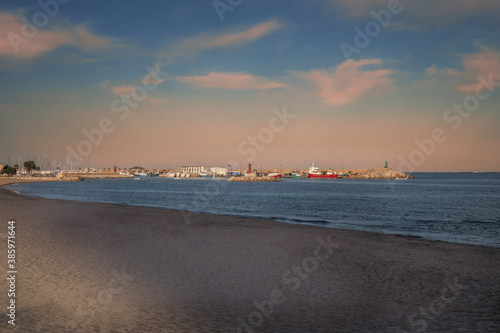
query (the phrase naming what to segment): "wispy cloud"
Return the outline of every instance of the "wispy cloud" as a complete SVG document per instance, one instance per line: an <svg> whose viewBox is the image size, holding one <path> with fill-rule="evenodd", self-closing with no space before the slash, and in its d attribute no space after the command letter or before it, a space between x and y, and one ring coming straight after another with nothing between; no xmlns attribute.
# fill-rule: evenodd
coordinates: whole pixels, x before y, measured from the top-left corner
<svg viewBox="0 0 500 333"><path fill-rule="evenodd" d="M265 78L246 73L224 73L212 72L207 75L203 76L177 77L176 79L181 82L190 84L197 87L212 88L220 88L232 90L246 90L253 89L262 90L285 87L285 85L281 83L269 80Z"/></svg>
<svg viewBox="0 0 500 333"><path fill-rule="evenodd" d="M15 60L23 61L30 60L51 52L62 46L70 46L76 49L91 53L109 49L118 45L113 38L99 36L89 31L87 26L83 25L64 27L57 26L50 29L41 29L27 36L23 33L23 28L24 24L20 15L0 11L0 59L12 61Z"/></svg>
<svg viewBox="0 0 500 333"><path fill-rule="evenodd" d="M306 72L293 72L297 75L303 78L314 85L317 96L323 99L325 104L332 106L340 106L352 103L366 96L378 96L391 87L393 81L389 76L395 72L387 69L365 69L364 67L370 65L381 65L383 60L377 59L363 59L358 61L354 60L347 60L335 68L328 70L323 69Z"/></svg>
<svg viewBox="0 0 500 333"><path fill-rule="evenodd" d="M132 97L133 100L135 95L141 95L146 93L145 101L160 104L165 102L166 100L159 98L152 97L151 92L155 90L158 85L166 81L171 79L168 73L160 72L160 66L158 65L153 68L147 68L149 71L142 79L135 82L116 86L112 85L110 78L99 83L99 86L102 90L110 92L116 96L128 99Z"/></svg>
<svg viewBox="0 0 500 333"><path fill-rule="evenodd" d="M205 33L192 37L187 38L172 45L164 52L159 55L164 58L165 58L167 62L172 62L181 57L193 57L204 51L219 48L234 47L249 44L284 26L277 20L271 20L266 22L258 24L250 28L241 31L219 34L209 33Z"/></svg>
<svg viewBox="0 0 500 333"><path fill-rule="evenodd" d="M398 23L391 24L392 28L408 29L412 30L426 28L439 29L448 27L472 18L489 18L493 21L498 23L497 14L500 9L500 2L489 0L442 0L438 1L432 0L421 0L417 1L401 1L400 5L404 10L396 16ZM358 19L361 17L371 17L370 11L378 12L388 8L389 0L374 0L370 1L360 0L330 0L329 4L336 8L340 8L347 18ZM404 21L400 19L404 17Z"/></svg>
<svg viewBox="0 0 500 333"><path fill-rule="evenodd" d="M130 94L134 88L134 86L132 85L121 85L123 86L118 86L111 88L112 93L118 96L123 95L130 95Z"/></svg>
<svg viewBox="0 0 500 333"><path fill-rule="evenodd" d="M109 83L108 83L104 85L100 85L102 89L110 92L115 95L119 97L122 97L126 99L130 99L132 95L133 91L137 86L137 85L128 84L117 86L112 87L108 87ZM147 94L146 98L144 100L145 102L157 104L162 104L168 101L166 99L158 98L151 96L151 94ZM159 81L156 82L160 83Z"/></svg>
<svg viewBox="0 0 500 333"><path fill-rule="evenodd" d="M477 86L477 81L480 76L487 78L491 75L494 81L500 81L500 52L488 49L484 49L484 51L472 54L465 55L463 59L464 70L463 75L466 80L475 83L459 86L458 89L467 92L474 92Z"/></svg>
<svg viewBox="0 0 500 333"><path fill-rule="evenodd" d="M444 82L447 86L453 86L454 88L467 93L474 93L477 87L478 77L488 78L491 76L492 80L496 81L500 81L500 51L490 49L484 46L480 52L462 55L462 63L463 69L461 70L446 68L439 69L435 64L426 70L427 82L432 84L437 82L442 83Z"/></svg>

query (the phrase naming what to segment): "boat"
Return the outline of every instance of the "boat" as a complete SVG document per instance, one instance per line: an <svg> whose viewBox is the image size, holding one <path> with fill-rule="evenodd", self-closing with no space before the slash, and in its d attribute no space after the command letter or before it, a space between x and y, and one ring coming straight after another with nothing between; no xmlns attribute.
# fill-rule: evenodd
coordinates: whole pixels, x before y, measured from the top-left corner
<svg viewBox="0 0 500 333"><path fill-rule="evenodd" d="M201 177L209 177L209 174L205 172L201 171L202 172L198 172L198 176Z"/></svg>
<svg viewBox="0 0 500 333"><path fill-rule="evenodd" d="M137 176L142 177L146 177L150 176L146 173L144 172L141 172L137 173Z"/></svg>
<svg viewBox="0 0 500 333"><path fill-rule="evenodd" d="M292 178L302 178L302 173L300 171L296 170L294 170L293 172L292 170L291 177Z"/></svg>
<svg viewBox="0 0 500 333"><path fill-rule="evenodd" d="M313 161L309 168L308 173L309 178L318 178L335 179L339 176L330 169L326 172L321 172L317 166L316 167Z"/></svg>
<svg viewBox="0 0 500 333"><path fill-rule="evenodd" d="M274 173L269 173L267 176L275 178L281 178L282 176L282 174L278 172L272 172Z"/></svg>
<svg viewBox="0 0 500 333"><path fill-rule="evenodd" d="M170 172L162 174L161 173L160 177L173 178L175 177L175 172Z"/></svg>

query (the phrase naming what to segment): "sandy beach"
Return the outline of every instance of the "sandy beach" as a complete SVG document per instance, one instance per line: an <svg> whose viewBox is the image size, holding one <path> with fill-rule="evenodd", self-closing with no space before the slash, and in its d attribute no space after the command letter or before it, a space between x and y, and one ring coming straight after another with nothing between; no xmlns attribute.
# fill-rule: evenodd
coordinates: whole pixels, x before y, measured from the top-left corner
<svg viewBox="0 0 500 333"><path fill-rule="evenodd" d="M500 328L500 249L354 231L292 225L263 220L253 220L226 216L195 214L160 209L45 199L28 197L0 188L0 270L3 276L1 285L2 332L318 332L498 332ZM6 314L8 283L7 279L7 223L10 219L16 222L16 326L9 325Z"/></svg>

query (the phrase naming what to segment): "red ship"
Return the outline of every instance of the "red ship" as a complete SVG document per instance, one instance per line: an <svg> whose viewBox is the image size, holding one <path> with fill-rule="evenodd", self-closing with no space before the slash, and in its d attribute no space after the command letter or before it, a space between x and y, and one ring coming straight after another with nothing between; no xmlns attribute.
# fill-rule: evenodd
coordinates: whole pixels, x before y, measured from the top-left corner
<svg viewBox="0 0 500 333"><path fill-rule="evenodd" d="M314 166L314 162L310 165L308 173L310 179L311 178L322 178L335 179L339 176L330 169L326 172L320 172L318 167Z"/></svg>

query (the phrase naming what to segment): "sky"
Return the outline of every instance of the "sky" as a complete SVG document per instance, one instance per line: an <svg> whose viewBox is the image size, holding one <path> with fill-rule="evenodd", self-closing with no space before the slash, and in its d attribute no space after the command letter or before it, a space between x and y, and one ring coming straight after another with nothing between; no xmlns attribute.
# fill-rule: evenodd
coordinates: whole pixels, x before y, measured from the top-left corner
<svg viewBox="0 0 500 333"><path fill-rule="evenodd" d="M127 167L165 168L186 165L227 166L238 168L249 163L266 168L306 168L313 161L321 168L372 168L388 166L401 171L500 171L500 2L495 0L401 0L308 0L235 0L105 1L51 0L31 1L0 1L0 163L28 158L49 159L63 165L102 167Z"/></svg>

